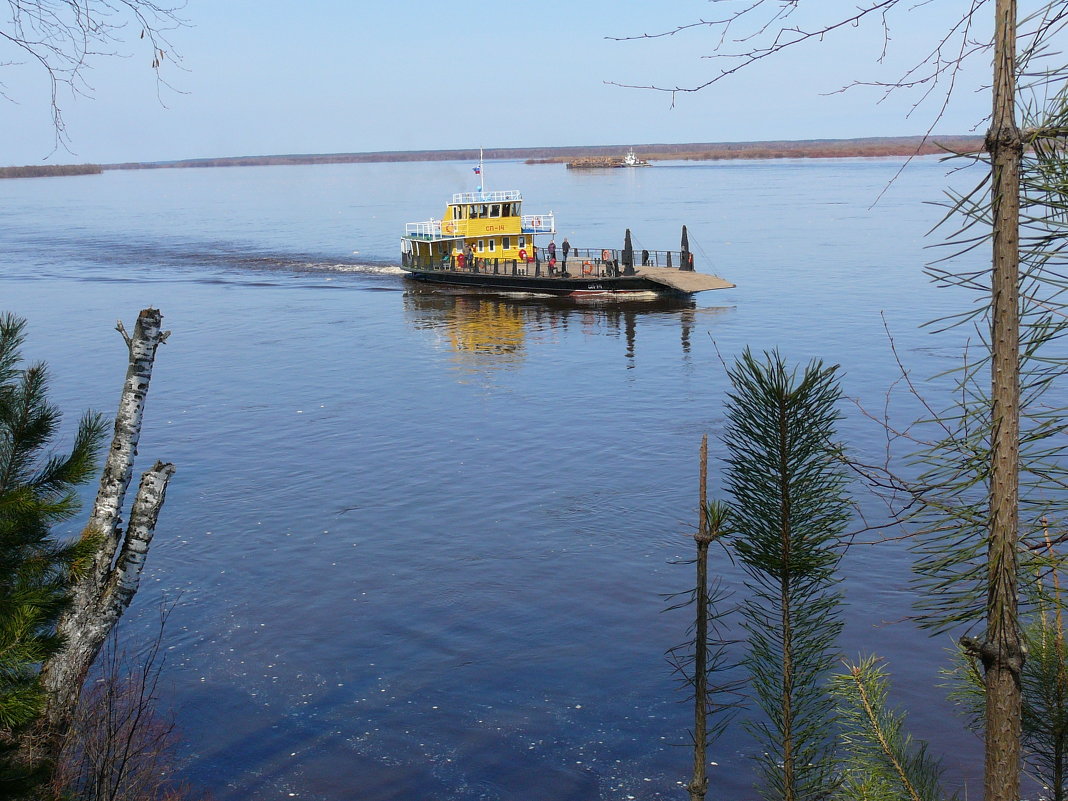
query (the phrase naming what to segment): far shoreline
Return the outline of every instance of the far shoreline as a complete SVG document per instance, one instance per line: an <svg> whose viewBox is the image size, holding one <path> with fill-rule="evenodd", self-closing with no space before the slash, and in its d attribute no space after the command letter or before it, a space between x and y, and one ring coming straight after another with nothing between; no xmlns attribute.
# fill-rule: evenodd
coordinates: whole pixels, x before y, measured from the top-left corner
<svg viewBox="0 0 1068 801"><path fill-rule="evenodd" d="M455 161L498 160L522 160L529 164L561 164L575 159L619 157L631 148L639 158L652 162L669 160L706 161L747 159L803 159L911 157L927 155L982 152L985 138L974 135L930 135L901 137L875 137L851 139L785 140L746 142L545 147L445 150L390 151L319 154L297 154L220 157L148 162L128 162L92 165L92 170L78 173L69 165L39 171L24 167L0 168L0 177L32 177L36 175L85 174L114 170L368 163Z"/></svg>

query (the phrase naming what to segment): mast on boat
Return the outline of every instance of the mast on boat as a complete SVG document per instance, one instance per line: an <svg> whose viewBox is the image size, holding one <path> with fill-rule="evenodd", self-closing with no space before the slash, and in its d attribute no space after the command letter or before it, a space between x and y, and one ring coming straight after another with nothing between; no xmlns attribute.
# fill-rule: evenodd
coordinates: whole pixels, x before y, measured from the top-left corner
<svg viewBox="0 0 1068 801"><path fill-rule="evenodd" d="M480 151L479 166L477 172L479 176L479 183L477 187L478 196L481 200L484 194L485 180L483 154L483 148L480 146Z"/></svg>

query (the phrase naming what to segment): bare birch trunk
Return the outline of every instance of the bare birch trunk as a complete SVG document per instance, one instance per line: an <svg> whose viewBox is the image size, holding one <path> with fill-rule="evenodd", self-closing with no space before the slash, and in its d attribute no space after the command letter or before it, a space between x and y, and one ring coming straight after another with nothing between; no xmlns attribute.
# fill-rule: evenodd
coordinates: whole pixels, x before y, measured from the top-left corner
<svg viewBox="0 0 1068 801"><path fill-rule="evenodd" d="M985 734L986 740L985 801L1019 801L1021 742L1021 694L1020 675L1024 657L1018 620L1017 575L1019 468L1019 318L1018 303L1020 172L1023 148L1015 116L1016 66L1016 0L997 0L992 123L986 139L992 162L993 253L992 276L992 454L990 494L990 533L988 547L988 595L986 639L981 648L986 690Z"/></svg>
<svg viewBox="0 0 1068 801"><path fill-rule="evenodd" d="M93 562L75 584L71 609L62 618L58 628L65 641L64 649L42 666L42 681L47 694L42 736L38 743L46 758L53 756L69 724L86 675L107 636L134 596L169 480L175 469L171 464L158 462L144 474L131 510L130 523L123 537L121 514L126 493L131 481L144 408L157 348L170 334L161 330L162 314L153 308L141 310L132 336L128 335L120 320L117 326L129 348L129 366L114 424L114 434L91 515L82 536L100 539Z"/></svg>

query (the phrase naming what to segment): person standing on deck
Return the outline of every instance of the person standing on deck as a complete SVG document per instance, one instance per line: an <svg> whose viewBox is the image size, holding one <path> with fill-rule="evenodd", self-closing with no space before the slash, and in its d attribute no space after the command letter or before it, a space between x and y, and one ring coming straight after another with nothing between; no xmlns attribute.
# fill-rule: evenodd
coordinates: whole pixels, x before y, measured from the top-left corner
<svg viewBox="0 0 1068 801"><path fill-rule="evenodd" d="M472 247L470 243L466 243L464 250L465 260L465 265L469 267L469 268L473 268L474 264L474 252Z"/></svg>
<svg viewBox="0 0 1068 801"><path fill-rule="evenodd" d="M565 269L569 252L571 247L567 238L565 237L562 243L562 254L563 256L562 265Z"/></svg>
<svg viewBox="0 0 1068 801"><path fill-rule="evenodd" d="M548 245L547 249L550 261L555 262L556 256L556 245L555 241L551 239Z"/></svg>

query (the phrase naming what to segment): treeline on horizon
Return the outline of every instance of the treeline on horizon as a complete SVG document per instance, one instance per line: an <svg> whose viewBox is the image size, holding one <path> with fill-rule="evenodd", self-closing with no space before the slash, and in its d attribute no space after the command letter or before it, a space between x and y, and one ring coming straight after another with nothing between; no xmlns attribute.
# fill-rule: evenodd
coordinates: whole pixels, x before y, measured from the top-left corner
<svg viewBox="0 0 1068 801"><path fill-rule="evenodd" d="M926 155L953 152L973 153L983 150L985 140L980 136L910 136L831 140L770 141L726 143L649 144L632 146L636 154L648 160L696 160L786 158L834 158ZM385 151L324 154L298 154L226 157L154 162L130 162L104 165L104 169L159 169L166 168L252 166L475 160L481 155L478 149L454 150ZM488 160L525 160L529 163L558 163L581 157L600 156L620 157L629 146L616 145L528 148L495 148L482 150L482 157Z"/></svg>
<svg viewBox="0 0 1068 801"><path fill-rule="evenodd" d="M50 177L57 176L100 174L103 168L96 164L80 164L78 165L37 165L0 167L0 178Z"/></svg>
<svg viewBox="0 0 1068 801"><path fill-rule="evenodd" d="M691 146L677 146L669 150L658 150L653 146L634 148L635 154L649 161L662 160L710 160L743 159L885 157L947 154L952 153L977 153L984 149L984 138L979 136L956 136L925 140L921 137L902 139L831 140L796 142L762 142L699 146L692 150L683 149ZM546 158L526 160L532 164L560 163L573 160L566 156L554 156Z"/></svg>

